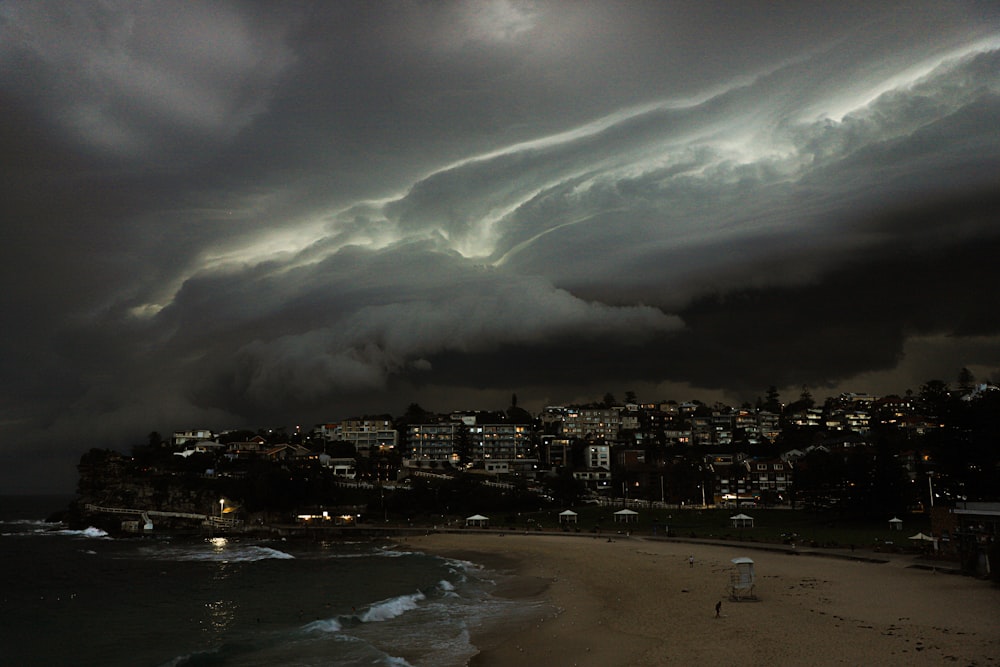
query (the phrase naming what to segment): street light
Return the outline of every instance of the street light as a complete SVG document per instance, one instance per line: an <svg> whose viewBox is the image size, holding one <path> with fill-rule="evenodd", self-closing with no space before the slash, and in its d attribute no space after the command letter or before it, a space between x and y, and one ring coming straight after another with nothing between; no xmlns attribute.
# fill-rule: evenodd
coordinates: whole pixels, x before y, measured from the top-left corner
<svg viewBox="0 0 1000 667"><path fill-rule="evenodd" d="M220 506L220 519L223 518L224 508L225 504L225 500L224 498L220 498L219 502Z"/></svg>

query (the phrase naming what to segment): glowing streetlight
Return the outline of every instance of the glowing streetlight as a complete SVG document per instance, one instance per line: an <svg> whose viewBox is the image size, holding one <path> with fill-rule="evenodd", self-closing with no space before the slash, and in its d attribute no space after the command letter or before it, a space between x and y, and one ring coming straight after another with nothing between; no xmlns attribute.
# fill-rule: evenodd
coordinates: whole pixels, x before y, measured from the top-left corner
<svg viewBox="0 0 1000 667"><path fill-rule="evenodd" d="M223 516L225 504L225 500L224 498L220 498L219 502L220 506L220 520Z"/></svg>

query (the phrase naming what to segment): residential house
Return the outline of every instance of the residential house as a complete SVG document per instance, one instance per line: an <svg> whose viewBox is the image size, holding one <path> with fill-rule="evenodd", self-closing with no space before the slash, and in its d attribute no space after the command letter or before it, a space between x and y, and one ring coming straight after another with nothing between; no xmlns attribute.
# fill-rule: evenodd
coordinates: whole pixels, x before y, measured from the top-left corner
<svg viewBox="0 0 1000 667"><path fill-rule="evenodd" d="M173 433L171 442L174 447L178 447L190 442L209 441L213 441L215 437L212 431L208 429L194 429L183 431L177 431Z"/></svg>

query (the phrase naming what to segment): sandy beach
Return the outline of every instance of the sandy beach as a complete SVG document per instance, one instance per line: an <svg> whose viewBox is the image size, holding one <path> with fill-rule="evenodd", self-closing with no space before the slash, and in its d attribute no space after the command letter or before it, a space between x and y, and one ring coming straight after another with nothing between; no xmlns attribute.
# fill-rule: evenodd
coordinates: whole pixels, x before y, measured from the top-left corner
<svg viewBox="0 0 1000 667"><path fill-rule="evenodd" d="M405 540L414 549L468 560L506 573L496 594L546 602L545 612L528 627L508 627L483 630L474 638L483 651L471 664L485 666L573 665L603 667L622 665L1000 665L1000 590L985 581L911 567L913 558L897 557L878 563L717 546L617 536L610 543L607 538L509 533L473 532L458 534L434 534ZM756 601L733 602L728 595L731 559L746 556L755 560ZM716 619L716 604L721 601L721 613Z"/></svg>

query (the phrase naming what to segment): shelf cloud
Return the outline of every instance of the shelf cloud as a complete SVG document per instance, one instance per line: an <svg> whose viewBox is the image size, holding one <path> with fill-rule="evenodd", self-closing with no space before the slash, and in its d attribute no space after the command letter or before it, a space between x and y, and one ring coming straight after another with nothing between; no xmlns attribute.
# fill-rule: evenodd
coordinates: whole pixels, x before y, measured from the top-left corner
<svg viewBox="0 0 1000 667"><path fill-rule="evenodd" d="M757 397L771 384L787 390L901 392L967 367L985 381L1000 374L997 251L1000 247L1000 13L991 2L775 5L766 2L617 4L496 1L449 3L14 3L0 7L0 194L7 259L2 265L5 326L0 334L0 459L12 489L65 489L81 447L141 443L150 430L316 422L373 412L401 413L412 401L437 410L504 407L513 390L526 407L634 391L645 400L702 398L737 403Z"/></svg>

